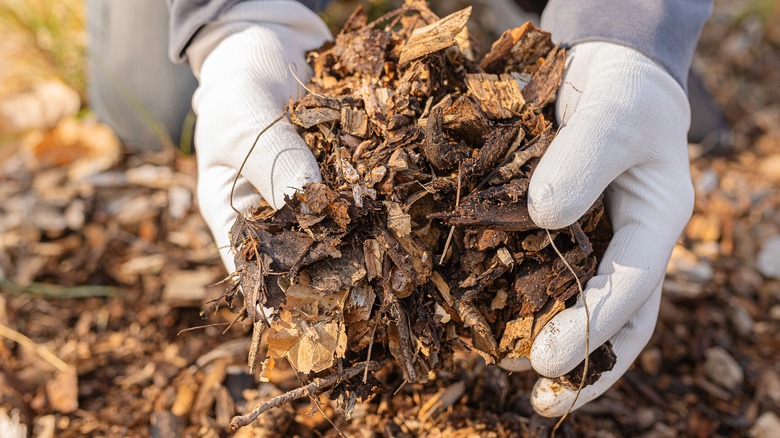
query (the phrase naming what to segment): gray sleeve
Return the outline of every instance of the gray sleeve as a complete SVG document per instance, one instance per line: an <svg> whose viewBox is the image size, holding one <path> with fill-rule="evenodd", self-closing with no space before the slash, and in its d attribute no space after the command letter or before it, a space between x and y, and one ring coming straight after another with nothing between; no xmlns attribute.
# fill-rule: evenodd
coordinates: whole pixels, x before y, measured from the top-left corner
<svg viewBox="0 0 780 438"><path fill-rule="evenodd" d="M168 55L172 61L179 64L187 62L185 50L196 33L205 25L216 18L236 4L246 0L166 0L170 14ZM315 11L319 10L326 4L328 0L295 0Z"/></svg>
<svg viewBox="0 0 780 438"><path fill-rule="evenodd" d="M660 64L685 88L688 74L697 42L702 28L712 9L712 0L551 0L544 11L541 22L542 28L551 32L555 41L560 41L567 45L591 41L603 41L623 45L639 51Z"/></svg>

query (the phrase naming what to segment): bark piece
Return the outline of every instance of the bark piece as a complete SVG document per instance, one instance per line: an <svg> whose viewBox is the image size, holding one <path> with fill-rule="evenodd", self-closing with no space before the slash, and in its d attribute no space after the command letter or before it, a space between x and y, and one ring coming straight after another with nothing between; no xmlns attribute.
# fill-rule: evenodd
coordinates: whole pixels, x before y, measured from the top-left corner
<svg viewBox="0 0 780 438"><path fill-rule="evenodd" d="M311 108L300 107L293 112L290 119L296 124L306 129L310 128L316 125L324 123L329 123L341 120L342 114L337 110L329 108Z"/></svg>
<svg viewBox="0 0 780 438"><path fill-rule="evenodd" d="M609 340L596 349L589 356L588 371L583 387L594 384L601 376L604 372L611 371L618 360ZM555 381L574 390L578 389L583 378L584 366L584 361L571 371L563 376L559 377Z"/></svg>
<svg viewBox="0 0 780 438"><path fill-rule="evenodd" d="M530 218L527 207L524 202L520 202L526 195L528 184L528 180L515 180L502 186L491 187L468 197L462 201L458 209L451 212L431 214L431 217L442 219L448 224L462 226L488 226L494 229L506 231L525 231L537 228Z"/></svg>
<svg viewBox="0 0 780 438"><path fill-rule="evenodd" d="M500 341L499 347L502 352L506 353L509 358L527 357L529 353L532 344L531 337L534 319L534 315L526 315L510 321L507 323Z"/></svg>
<svg viewBox="0 0 780 438"><path fill-rule="evenodd" d="M471 328L473 347L482 352L482 356L488 364L495 363L499 353L498 345L493 335L489 325L480 311L473 305L464 301L458 301L455 306L459 316L465 326Z"/></svg>
<svg viewBox="0 0 780 438"><path fill-rule="evenodd" d="M379 242L375 239L366 239L363 244L366 269L367 271L367 280L372 281L377 278L381 278L382 274L382 262L384 258L384 252Z"/></svg>
<svg viewBox="0 0 780 438"><path fill-rule="evenodd" d="M513 284L513 290L516 295L522 304L519 314L523 316L531 315L539 311L549 299L546 285L549 280L552 271L550 267L546 266L537 266L528 270L522 269L518 274Z"/></svg>
<svg viewBox="0 0 780 438"><path fill-rule="evenodd" d="M464 173L467 179L475 180L484 176L497 167L504 158L507 151L511 143L518 135L519 127L513 125L511 126L501 126L494 128L491 134L485 143L478 151L476 156L465 160L463 164Z"/></svg>
<svg viewBox="0 0 780 438"><path fill-rule="evenodd" d="M369 126L368 122L368 118L364 110L352 108L348 106L343 106L340 116L342 130L351 135L362 138L366 138L368 134L368 130Z"/></svg>
<svg viewBox="0 0 780 438"><path fill-rule="evenodd" d="M427 123L425 133L424 152L426 157L431 163L435 169L441 172L446 172L454 170L462 160L468 156L470 152L470 148L461 142L453 142L447 139L442 131L443 113L443 108L437 108L432 111Z"/></svg>
<svg viewBox="0 0 780 438"><path fill-rule="evenodd" d="M481 108L490 119L505 119L520 115L525 102L524 95L517 82L512 76L507 74L498 75L478 73L466 75L466 84L470 93L479 104Z"/></svg>
<svg viewBox="0 0 780 438"><path fill-rule="evenodd" d="M469 96L463 95L450 105L443 106L443 122L445 130L453 133L463 139L469 146L476 147L480 147L492 130L490 122L485 114L476 102Z"/></svg>
<svg viewBox="0 0 780 438"><path fill-rule="evenodd" d="M526 66L535 63L537 59L544 56L553 46L550 33L538 29L530 22L526 22L522 26L505 31L492 46L490 51L484 56L480 63L480 67L488 73L503 73L511 71L521 72Z"/></svg>
<svg viewBox="0 0 780 438"><path fill-rule="evenodd" d="M388 201L384 202L387 208L387 222L388 228L394 232L398 237L406 237L410 235L412 230L411 220L411 216L403 211L402 207L398 203Z"/></svg>
<svg viewBox="0 0 780 438"><path fill-rule="evenodd" d="M518 151L513 154L510 162L500 167L491 178L489 182L492 184L499 184L509 180L521 174L521 168L533 158L538 158L542 156L554 137L552 130L548 128L540 135L539 139L529 144L524 148Z"/></svg>
<svg viewBox="0 0 780 438"><path fill-rule="evenodd" d="M389 32L377 30L362 25L354 30L342 32L337 35L333 53L338 60L341 67L349 74L359 73L371 77L379 76L386 59L386 51L391 39ZM359 23L365 23L365 13L353 15L355 26Z"/></svg>
<svg viewBox="0 0 780 438"><path fill-rule="evenodd" d="M430 276L432 271L432 256L419 241L415 236L400 237L391 235L388 231L384 231L376 237L378 242L382 245L383 249L406 279L414 286L420 285L426 282Z"/></svg>
<svg viewBox="0 0 780 438"><path fill-rule="evenodd" d="M529 83L523 89L523 95L528 103L533 107L540 108L553 100L556 92L562 80L564 71L566 56L566 51L559 47L554 47L547 55L542 65L533 75Z"/></svg>
<svg viewBox="0 0 780 438"><path fill-rule="evenodd" d="M466 8L449 15L431 24L415 29L401 50L399 64L403 65L429 54L445 49L456 44L456 37L464 28L470 16L472 9L471 5Z"/></svg>

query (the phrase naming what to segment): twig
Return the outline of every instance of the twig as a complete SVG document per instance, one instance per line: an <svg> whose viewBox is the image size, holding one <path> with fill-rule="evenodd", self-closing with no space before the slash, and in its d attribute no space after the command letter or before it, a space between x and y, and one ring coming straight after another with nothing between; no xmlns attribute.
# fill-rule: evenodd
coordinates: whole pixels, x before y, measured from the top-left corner
<svg viewBox="0 0 780 438"><path fill-rule="evenodd" d="M96 297L107 297L116 295L118 291L117 288L109 286L94 286L86 285L82 286L66 287L43 283L33 282L26 285L20 285L6 279L0 279L0 288L16 295L27 295L49 299L74 299Z"/></svg>
<svg viewBox="0 0 780 438"><path fill-rule="evenodd" d="M3 337L15 342L24 347L29 348L35 352L39 356L57 369L62 372L70 372L73 368L54 354L48 349L42 345L37 344L26 336L0 323L0 337Z"/></svg>
<svg viewBox="0 0 780 438"><path fill-rule="evenodd" d="M439 265L443 264L445 258L455 230L454 224L450 229L447 239L445 243L443 251L439 261ZM459 206L460 197L461 193L461 182L462 168L460 165L458 174L456 200L455 207L456 211Z"/></svg>
<svg viewBox="0 0 780 438"><path fill-rule="evenodd" d="M322 408L318 397L315 397L313 394L309 393L308 396L312 404L317 408L320 413L330 424L337 432L341 438L348 438L343 432L332 420L325 412ZM288 356L288 362L295 372L297 378L299 382L303 387L304 383L300 376L300 373ZM334 374L338 376L343 376L343 368L339 362L340 371Z"/></svg>
<svg viewBox="0 0 780 438"><path fill-rule="evenodd" d="M260 403L250 412L244 415L233 417L229 426L231 430L236 430L249 424L253 421L261 414L271 409L279 407L301 398L315 394L338 383L339 381L351 378L363 372L367 368L374 372L382 367L379 362L370 362L369 364L361 363L353 366L344 370L343 374L335 373L325 377L314 379L311 383L268 400Z"/></svg>
<svg viewBox="0 0 780 438"><path fill-rule="evenodd" d="M369 342L365 364L368 365L370 361L376 331L380 317L380 313L378 311L375 316L371 334ZM367 365L364 370L363 379L363 384L367 383L368 374L369 368Z"/></svg>
<svg viewBox="0 0 780 438"><path fill-rule="evenodd" d="M293 77L299 85L303 88L308 92L318 97L327 99L328 97L324 95L315 92L310 89L301 81L291 67L295 66L297 71L297 66L296 64L292 62L288 64L288 68Z"/></svg>
<svg viewBox="0 0 780 438"><path fill-rule="evenodd" d="M337 432L341 438L348 438L343 432L324 411L321 406L321 404L317 397L312 395L308 395L310 399L320 413L330 424Z"/></svg>
<svg viewBox="0 0 780 438"><path fill-rule="evenodd" d="M584 367L582 377L575 396L570 406L564 415L558 421L553 428L550 436L554 438L556 432L573 409L581 393L588 372L589 362L589 357L590 315L589 308L584 296L584 291L580 280L576 273L555 244L549 230L545 229L549 240L553 249L563 262L567 269L571 272L574 277L578 287L580 295L582 299L586 316L585 352Z"/></svg>
<svg viewBox="0 0 780 438"><path fill-rule="evenodd" d="M186 328L179 331L176 336L180 336L183 333L196 330L212 327L230 325L230 323L213 323L211 324L203 325Z"/></svg>
<svg viewBox="0 0 780 438"><path fill-rule="evenodd" d="M409 382L408 379L404 379L397 389L393 392L393 396L397 395L400 390Z"/></svg>
<svg viewBox="0 0 780 438"><path fill-rule="evenodd" d="M372 28L381 22L386 21L411 11L415 11L418 9L408 6L410 5L405 5L398 9L388 12L369 23L364 27L368 28Z"/></svg>
<svg viewBox="0 0 780 438"><path fill-rule="evenodd" d="M246 310L246 304L238 313L236 317L230 322L222 333L222 335L225 335L233 326L236 323L243 318L245 318L244 313Z"/></svg>

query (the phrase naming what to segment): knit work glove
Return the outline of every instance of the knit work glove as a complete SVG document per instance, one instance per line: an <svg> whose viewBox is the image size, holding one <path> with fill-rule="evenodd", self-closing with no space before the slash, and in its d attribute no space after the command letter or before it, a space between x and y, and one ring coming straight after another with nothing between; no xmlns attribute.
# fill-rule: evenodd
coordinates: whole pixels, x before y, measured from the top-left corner
<svg viewBox="0 0 780 438"><path fill-rule="evenodd" d="M594 384L584 388L575 405L575 409L601 395L627 370L651 337L657 318L665 269L676 241L693 210L693 190L690 178L686 135L690 121L689 106L684 90L661 66L633 49L606 42L589 42L577 45L571 50L556 109L562 128L535 170L529 186L529 211L534 222L541 227L555 229L567 227L584 214L602 193L606 193L605 204L614 229L614 235L595 276L586 284L585 295L590 311L590 352L610 340L618 362ZM586 314L580 298L575 306L562 311L546 325L535 340L530 353L531 366L543 377L535 385L531 398L535 411L544 416L562 416L569 408L577 392L549 379L568 373L585 359Z"/></svg>
<svg viewBox="0 0 780 438"><path fill-rule="evenodd" d="M186 51L192 68L199 81L199 86L193 98L193 108L198 117L195 132L199 181L197 191L201 212L214 236L223 262L229 272L233 272L235 267L228 233L237 216L230 206L231 188L241 165L259 132L280 116L285 105L303 93L290 70L290 65L303 84L308 80L310 72L304 58L306 51L318 47L332 37L326 26L316 14L296 1L242 1L203 29ZM243 168L233 195L233 205L243 213L263 199L276 209L283 205L285 195L290 195L308 182L321 180L318 166L307 145L285 117L262 135Z"/></svg>

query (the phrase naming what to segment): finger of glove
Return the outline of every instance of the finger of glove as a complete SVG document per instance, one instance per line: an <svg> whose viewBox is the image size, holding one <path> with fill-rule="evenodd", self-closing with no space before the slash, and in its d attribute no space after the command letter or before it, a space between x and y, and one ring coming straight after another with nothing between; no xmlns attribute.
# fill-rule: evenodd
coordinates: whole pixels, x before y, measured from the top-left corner
<svg viewBox="0 0 780 438"><path fill-rule="evenodd" d="M282 115L282 107L298 95L298 86L288 69L288 58L282 42L292 40L282 35L282 26L254 26L232 35L222 41L205 60L201 72L201 83L192 100L198 115L196 130L197 151L204 161L216 165L223 165L242 170L242 174L261 194L272 207L278 208L283 205L285 196L293 193L307 182L321 180L318 166L307 145L286 118L273 122ZM255 139L258 143L252 148Z"/></svg>
<svg viewBox="0 0 780 438"><path fill-rule="evenodd" d="M584 386L573 408L575 410L603 394L608 389L624 374L645 346L651 337L657 318L660 303L662 282L656 286L652 296L627 322L610 340L612 347L617 359L612 370L602 373L601 377L593 385ZM548 378L541 378L536 382L531 395L531 402L535 411L544 417L555 417L564 415L571 406L578 391L563 386Z"/></svg>
<svg viewBox="0 0 780 438"><path fill-rule="evenodd" d="M236 174L236 170L227 166L210 166L199 169L199 177L197 191L200 210L215 240L220 257L228 272L233 273L235 269L234 255L231 249L230 240L230 231L237 217L230 204L230 193ZM252 207L260 204L262 198L246 178L240 177L237 182L233 196L233 206L242 213Z"/></svg>
<svg viewBox="0 0 780 438"><path fill-rule="evenodd" d="M569 119L549 147L533 174L528 191L530 217L541 227L555 229L568 226L584 214L613 180L632 166L656 159L671 146L684 148L689 121L688 103L684 93L672 77L650 59L628 48L608 43L588 43L576 48L567 71L567 77L576 82L576 87L565 84L559 95L558 112L562 105L575 105L563 109ZM572 91L580 93L582 97L575 99Z"/></svg>
<svg viewBox="0 0 780 438"><path fill-rule="evenodd" d="M245 159L242 174L260 193L267 202L276 210L284 205L286 197L291 196L309 182L321 182L321 177L317 162L308 147L300 136L287 120L283 120L263 134L269 137L260 139L254 151L243 157L234 152L229 154L230 163L236 170L240 168Z"/></svg>
<svg viewBox="0 0 780 438"><path fill-rule="evenodd" d="M285 196L291 195L309 181L321 181L318 165L308 147L289 122L284 118L270 126L281 114L281 106L275 111L256 102L267 102L262 89L248 96L241 95L240 81L236 81L238 86L221 86L219 94L198 91L198 106L201 108L196 133L198 152L202 160L216 166L222 165L242 170L242 174L260 193L271 206L277 209L283 205ZM264 128L268 128L257 140L256 146L252 148L253 143Z"/></svg>
<svg viewBox="0 0 780 438"><path fill-rule="evenodd" d="M585 294L590 312L590 346L594 349L613 336L644 303L665 275L665 268L677 239L692 211L693 191L685 161L662 168L652 165L637 166L620 176L607 191L607 211L614 226L614 234L595 276L588 282ZM561 312L545 326L534 341L530 357L534 369L546 377L556 377L567 373L583 360L585 355L584 350L571 347L585 344L586 313L580 297L575 306Z"/></svg>
<svg viewBox="0 0 780 438"><path fill-rule="evenodd" d="M623 120L620 107L604 102L588 105L583 98L576 113L571 116L569 124L562 128L540 161L532 176L528 192L528 205L531 218L540 228L559 229L570 225L586 212L616 177L641 161L645 155L636 144L642 143L638 137L619 125L632 122Z"/></svg>

